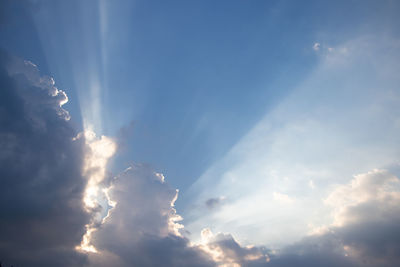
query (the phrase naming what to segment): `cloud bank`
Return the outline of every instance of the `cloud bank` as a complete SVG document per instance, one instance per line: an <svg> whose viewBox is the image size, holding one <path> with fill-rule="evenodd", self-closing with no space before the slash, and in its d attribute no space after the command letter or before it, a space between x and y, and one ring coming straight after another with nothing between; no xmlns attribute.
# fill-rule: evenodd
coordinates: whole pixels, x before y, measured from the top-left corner
<svg viewBox="0 0 400 267"><path fill-rule="evenodd" d="M40 76L35 64L0 53L0 164L1 189L0 198L0 259L5 264L12 264L16 266L80 266L84 261L84 255L77 253L74 248L80 241L85 230L85 225L89 220L89 214L85 212L81 204L85 182L81 172L83 159L83 144L81 140L73 140L76 133L69 121L69 114L61 107L68 99L65 93L55 87L53 79Z"/></svg>

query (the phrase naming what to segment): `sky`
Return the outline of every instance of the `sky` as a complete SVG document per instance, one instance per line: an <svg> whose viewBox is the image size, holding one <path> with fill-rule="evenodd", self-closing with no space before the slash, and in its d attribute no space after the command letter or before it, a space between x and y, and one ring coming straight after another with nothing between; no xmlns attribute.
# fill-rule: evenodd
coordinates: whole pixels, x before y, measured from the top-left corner
<svg viewBox="0 0 400 267"><path fill-rule="evenodd" d="M92 0L88 1L2 0L0 7L0 263L6 266L88 266L226 266L397 266L400 261L400 77L400 3L394 0L306 1L164 1Z"/></svg>

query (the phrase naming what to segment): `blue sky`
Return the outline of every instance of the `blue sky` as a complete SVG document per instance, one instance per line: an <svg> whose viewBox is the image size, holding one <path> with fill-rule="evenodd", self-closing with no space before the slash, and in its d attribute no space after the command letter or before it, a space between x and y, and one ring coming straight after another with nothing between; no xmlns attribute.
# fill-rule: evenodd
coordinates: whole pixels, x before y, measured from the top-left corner
<svg viewBox="0 0 400 267"><path fill-rule="evenodd" d="M239 1L221 1L217 3L204 1L175 1L171 3L152 1L88 1L83 3L79 1L50 1L43 3L33 1L30 6L13 8L14 14L6 14L12 18L3 28L2 47L37 64L43 73L53 76L60 88L65 88L70 97L69 110L79 125L81 113L93 120L101 133L116 135L120 128L127 127L133 122L132 137L127 142L129 147L120 160L147 162L170 177L171 183L181 188L186 188L195 181L210 164L222 156L259 120L314 69L318 63L318 57L311 48L315 42L336 45L357 36L376 33L395 34L396 3L391 0L379 5L374 1L327 2L309 1L305 4L291 1L256 1L250 4Z"/></svg>
<svg viewBox="0 0 400 267"><path fill-rule="evenodd" d="M180 189L175 206L194 242L200 242L202 229L209 227L213 232L228 232L243 244L269 245L271 249L284 247L319 229L338 224L338 217L332 214L337 204L328 205L326 199L332 199L356 177L376 177L383 170L399 176L399 119L400 81L396 72L399 68L400 36L399 1L111 1L94 1L4 1L0 18L0 49L11 55L33 62L43 75L54 77L57 88L66 92L69 102L62 106L71 114L71 124L77 132L94 131L98 137L106 136L97 143L86 136L91 150L98 144L109 148L109 154L101 156L100 177L106 172L115 176L133 164L144 163L156 172L163 174L171 187ZM114 151L111 138L118 148L114 156L110 158ZM100 201L104 206L109 197L104 197ZM110 206L103 210L103 216Z"/></svg>

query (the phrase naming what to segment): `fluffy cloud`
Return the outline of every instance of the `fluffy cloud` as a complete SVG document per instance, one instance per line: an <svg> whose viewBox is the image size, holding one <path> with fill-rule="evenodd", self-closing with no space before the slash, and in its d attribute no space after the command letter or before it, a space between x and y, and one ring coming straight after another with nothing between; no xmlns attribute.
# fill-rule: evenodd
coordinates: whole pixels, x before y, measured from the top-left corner
<svg viewBox="0 0 400 267"><path fill-rule="evenodd" d="M243 266L263 266L267 264L270 260L267 249L263 247L249 246L243 247L235 240L233 236L229 234L219 233L216 235L213 234L210 229L206 228L201 232L202 238L202 243L199 247L209 254L218 266L234 267Z"/></svg>
<svg viewBox="0 0 400 267"><path fill-rule="evenodd" d="M69 114L61 107L68 100L64 92L56 88L52 79L48 77L41 77L35 65L30 62L11 57L1 52L0 57L0 175L2 183L0 197L0 259L6 264L13 264L19 266L79 266L85 259L84 255L77 253L74 247L79 243L85 230L85 225L89 219L89 214L85 212L81 203L86 180L81 175L83 157L83 140L72 140L76 133L69 121Z"/></svg>
<svg viewBox="0 0 400 267"><path fill-rule="evenodd" d="M91 255L91 262L97 266L110 266L110 258L113 266L213 266L214 264L204 252L196 247L190 245L189 240L181 235L182 226L177 222L181 219L173 207L178 191L173 189L164 181L163 175L152 171L149 167L142 165L134 165L116 177L112 183L109 191L109 197L116 203L114 208L110 211L110 215L100 227L92 234L92 243L100 253Z"/></svg>
<svg viewBox="0 0 400 267"><path fill-rule="evenodd" d="M338 186L325 201L334 208L334 222L332 231L340 236L349 255L353 255L364 263L377 266L395 266L400 260L400 193L399 189L400 182L399 178L385 170L373 170L373 171L355 176L349 184Z"/></svg>

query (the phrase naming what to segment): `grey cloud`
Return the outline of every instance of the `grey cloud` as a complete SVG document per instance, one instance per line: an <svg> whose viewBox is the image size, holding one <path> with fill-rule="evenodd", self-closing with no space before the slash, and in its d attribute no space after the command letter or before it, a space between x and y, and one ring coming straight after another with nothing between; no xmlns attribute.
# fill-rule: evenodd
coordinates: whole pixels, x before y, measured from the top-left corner
<svg viewBox="0 0 400 267"><path fill-rule="evenodd" d="M82 197L85 181L81 174L83 154L83 140L72 141L76 133L68 120L68 114L61 106L66 100L66 94L55 87L52 79L40 77L38 70L33 64L10 56L0 52L0 176L1 180L0 199L0 259L4 264L18 266L80 266L85 260L85 256L76 252L74 247L79 244L89 218L88 214L82 209Z"/></svg>
<svg viewBox="0 0 400 267"><path fill-rule="evenodd" d="M288 246L279 251L275 254L271 255L271 260L269 266L274 266L287 267L292 266L309 267L320 266L337 267L342 266L344 267L359 266L353 258L349 258L343 248L343 242L340 237L330 232L320 236L315 236L307 237L296 243Z"/></svg>
<svg viewBox="0 0 400 267"><path fill-rule="evenodd" d="M213 198L209 198L205 203L206 207L210 209L213 209L219 206L224 202L225 198L226 197L217 197Z"/></svg>

